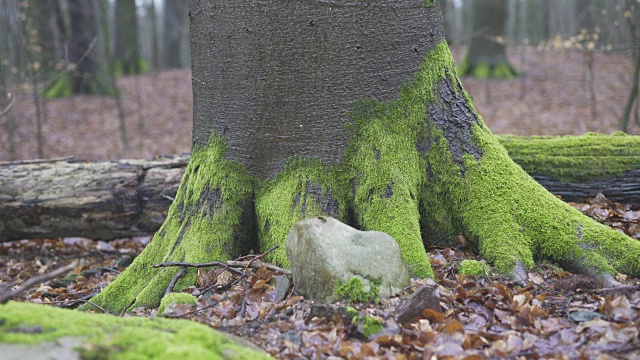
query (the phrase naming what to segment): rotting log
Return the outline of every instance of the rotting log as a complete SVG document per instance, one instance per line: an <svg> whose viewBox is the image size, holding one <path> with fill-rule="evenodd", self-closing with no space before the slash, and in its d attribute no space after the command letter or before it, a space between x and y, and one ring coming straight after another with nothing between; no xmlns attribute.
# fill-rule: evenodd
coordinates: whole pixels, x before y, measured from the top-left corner
<svg viewBox="0 0 640 360"><path fill-rule="evenodd" d="M162 225L173 197L176 192L189 159L189 155L180 155L152 160L132 160L85 162L64 159L49 161L31 161L0 163L0 242L21 239L77 236L103 240L152 234Z"/></svg>
<svg viewBox="0 0 640 360"><path fill-rule="evenodd" d="M102 240L153 234L163 222L189 160L189 154L150 160L131 160L88 162L79 162L68 159L0 163L0 241L46 237L79 236ZM632 136L587 134L573 137L539 137L497 136L514 160L547 189L567 201L583 201L602 192L609 200L631 205L635 210L640 208L640 137Z"/></svg>

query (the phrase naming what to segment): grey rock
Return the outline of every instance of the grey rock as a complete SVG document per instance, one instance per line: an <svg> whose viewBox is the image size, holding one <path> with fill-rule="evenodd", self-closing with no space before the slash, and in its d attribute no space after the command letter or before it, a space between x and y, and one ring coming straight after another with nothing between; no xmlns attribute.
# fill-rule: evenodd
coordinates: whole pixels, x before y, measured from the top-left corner
<svg viewBox="0 0 640 360"><path fill-rule="evenodd" d="M397 321L402 324L410 323L414 318L422 316L424 310L429 309L441 312L442 310L440 304L440 292L435 282L431 282L424 285L419 288L397 308Z"/></svg>
<svg viewBox="0 0 640 360"><path fill-rule="evenodd" d="M403 261L399 246L395 240L386 233L375 231L360 231L330 217L314 217L299 222L293 225L286 238L286 251L293 275L296 292L316 300L331 301L337 282L343 283L357 276L363 283L365 290L371 289L371 281L381 281L379 288L379 297L387 297L393 295L410 285L410 276L407 268Z"/></svg>
<svg viewBox="0 0 640 360"><path fill-rule="evenodd" d="M274 277L274 285L276 292L277 293L275 302L278 302L283 300L286 296L288 291L291 284L288 276L284 275L277 275L275 276Z"/></svg>

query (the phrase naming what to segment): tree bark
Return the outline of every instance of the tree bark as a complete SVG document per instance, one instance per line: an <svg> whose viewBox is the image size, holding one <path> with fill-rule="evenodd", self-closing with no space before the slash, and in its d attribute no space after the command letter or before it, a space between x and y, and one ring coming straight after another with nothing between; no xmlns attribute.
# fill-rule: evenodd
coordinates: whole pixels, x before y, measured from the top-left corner
<svg viewBox="0 0 640 360"><path fill-rule="evenodd" d="M3 190L0 194L0 242L20 239L79 236L100 240L107 240L152 234L162 225L189 161L188 154L156 160L123 160L116 162L92 162L56 161L30 164L26 163L0 164L0 179L8 179L0 183ZM640 208L640 137L628 136L590 135L561 137L543 136L526 137L514 136L496 136L510 153L513 160L549 191L567 201L580 202L602 193L610 200L629 205L634 209Z"/></svg>

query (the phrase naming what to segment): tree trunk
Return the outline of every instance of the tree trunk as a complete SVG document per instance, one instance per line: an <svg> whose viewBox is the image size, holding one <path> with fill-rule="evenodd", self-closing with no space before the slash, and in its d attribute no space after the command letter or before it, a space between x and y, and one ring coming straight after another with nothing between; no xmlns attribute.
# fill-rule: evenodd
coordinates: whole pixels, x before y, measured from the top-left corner
<svg viewBox="0 0 640 360"><path fill-rule="evenodd" d="M536 255L611 284L616 271L640 274L640 243L586 217L545 190L513 162L473 108L456 75L455 65L443 35L438 3L421 0L383 0L373 3L343 1L273 2L194 0L191 5L194 117L192 157L166 221L145 250L126 271L92 300L114 313L136 306L156 306L177 269L152 269L149 264L168 261L197 262L228 259L240 253L256 237L251 225L257 224L260 248L282 245L266 258L282 266L288 266L283 240L293 222L315 215L332 216L362 228L387 232L397 240L404 259L414 276L434 276L422 241L452 240L462 233L499 271L524 281ZM197 272L191 271L178 283L177 289L194 284Z"/></svg>
<svg viewBox="0 0 640 360"><path fill-rule="evenodd" d="M462 75L470 75L482 78L511 78L517 75L517 71L509 64L506 56L505 31L507 12L507 0L474 0L471 2L472 10L472 32L473 36L469 43L467 52L459 67L459 73Z"/></svg>
<svg viewBox="0 0 640 360"><path fill-rule="evenodd" d="M171 201L175 195L190 158L188 154L159 160L123 160L116 162L103 162L84 163L64 160L39 163L19 162L0 164L0 178L9 179L1 183L3 191L0 197L0 242L28 238L81 236L99 240L106 240L151 234L157 230L165 219ZM581 202L602 192L609 200L629 205L634 209L640 209L640 137L630 136L588 134L583 136L554 137L550 136L533 137L505 136L497 137L509 152L510 156L549 191L567 201Z"/></svg>
<svg viewBox="0 0 640 360"><path fill-rule="evenodd" d="M116 0L115 11L116 30L115 33L115 51L114 55L115 63L116 75L138 74L146 71L147 65L141 56L138 41L137 9L135 0Z"/></svg>

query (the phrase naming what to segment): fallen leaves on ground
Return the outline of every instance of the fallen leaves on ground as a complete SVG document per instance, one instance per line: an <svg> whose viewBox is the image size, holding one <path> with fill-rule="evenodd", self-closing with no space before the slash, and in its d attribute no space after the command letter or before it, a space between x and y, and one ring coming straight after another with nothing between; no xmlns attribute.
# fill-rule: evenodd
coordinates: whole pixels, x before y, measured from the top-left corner
<svg viewBox="0 0 640 360"><path fill-rule="evenodd" d="M383 358L396 359L420 359L443 358L476 359L503 357L523 359L554 358L610 358L635 359L640 357L640 282L636 279L618 276L628 286L611 289L599 289L591 278L566 272L544 261L529 273L530 283L522 286L498 275L467 278L456 273L461 260L475 258L461 249L449 248L430 248L430 259L438 280L414 279L411 286L398 295L375 303L357 304L336 303L320 304L297 295L289 288L284 299L278 302L277 277L286 276L262 266L234 272L221 268L199 268L197 285L183 290L199 298L195 305L176 305L166 317L190 319L248 339L276 358L349 359ZM22 296L19 300L75 307L115 278L144 246L148 239L120 240L108 243L94 242L84 239L61 239L10 242L0 245L0 288L15 287L31 276L52 270L80 258L80 265L72 275L46 283ZM599 196L585 203L572 205L589 215L638 238L636 212ZM423 286L437 287L440 297L439 310L427 309L402 324L398 320L398 309L412 293ZM366 335L362 319L371 318L383 325L381 332ZM138 308L131 313L136 316L161 316L153 310ZM346 308L352 307L359 313L355 317Z"/></svg>

